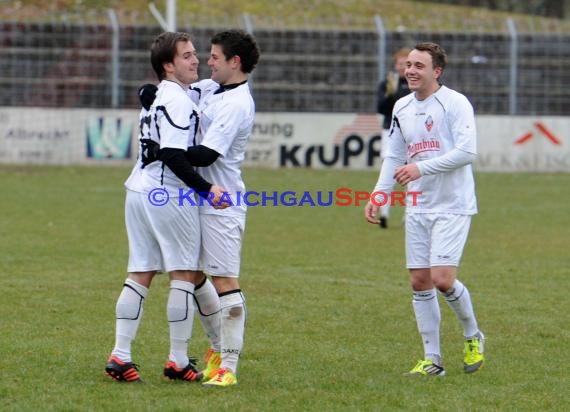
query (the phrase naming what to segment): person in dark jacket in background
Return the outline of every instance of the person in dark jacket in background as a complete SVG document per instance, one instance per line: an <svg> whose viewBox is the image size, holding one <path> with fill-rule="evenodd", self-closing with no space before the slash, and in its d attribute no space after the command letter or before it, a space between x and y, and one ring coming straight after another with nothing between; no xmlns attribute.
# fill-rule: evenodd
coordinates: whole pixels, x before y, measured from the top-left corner
<svg viewBox="0 0 570 412"><path fill-rule="evenodd" d="M383 123L381 155L382 160L386 157L387 143L392 121L392 110L397 100L411 92L404 74L408 55L411 49L407 48L402 48L393 54L393 70L388 73L385 80L379 84L377 100L377 112L383 115ZM390 202L388 202L380 208L380 227L384 229L388 227L388 222L390 207Z"/></svg>

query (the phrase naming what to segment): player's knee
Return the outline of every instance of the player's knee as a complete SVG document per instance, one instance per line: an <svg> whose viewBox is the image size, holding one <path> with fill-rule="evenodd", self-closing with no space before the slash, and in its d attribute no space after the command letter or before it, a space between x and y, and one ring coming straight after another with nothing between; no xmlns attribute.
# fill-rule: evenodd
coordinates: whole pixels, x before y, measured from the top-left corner
<svg viewBox="0 0 570 412"><path fill-rule="evenodd" d="M432 283L431 279L427 278L422 278L412 277L410 281L411 283L412 290L417 291L429 290L433 288L434 284Z"/></svg>
<svg viewBox="0 0 570 412"><path fill-rule="evenodd" d="M449 276L434 276L433 281L434 286L442 293L446 292L452 287L455 279Z"/></svg>
<svg viewBox="0 0 570 412"><path fill-rule="evenodd" d="M444 294L447 289L446 288L446 287L440 284L436 284L434 283L435 286L438 291L439 292L443 294Z"/></svg>

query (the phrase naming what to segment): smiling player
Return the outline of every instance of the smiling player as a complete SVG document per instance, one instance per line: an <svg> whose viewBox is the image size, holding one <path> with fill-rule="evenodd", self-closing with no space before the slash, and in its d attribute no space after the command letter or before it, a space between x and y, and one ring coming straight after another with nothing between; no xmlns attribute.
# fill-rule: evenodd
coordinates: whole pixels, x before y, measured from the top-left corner
<svg viewBox="0 0 570 412"><path fill-rule="evenodd" d="M469 374L483 367L484 337L477 324L469 292L465 285L456 278L457 270L468 235L471 218L477 211L473 174L471 164L476 158L476 132L473 108L465 96L441 84L441 78L447 62L446 54L439 45L432 43L419 43L408 55L405 74L412 93L398 100L395 106L387 156L374 191L388 191L396 181L411 191L421 192L416 204L406 207L406 259L413 291L413 306L419 331L424 345L424 358L408 373L414 375L444 375L440 345L440 326L441 318L436 289L440 292L463 326L465 339L464 352L464 371ZM365 218L371 223L378 224L378 207L369 201L365 209Z"/></svg>
<svg viewBox="0 0 570 412"><path fill-rule="evenodd" d="M165 32L156 38L151 47L151 63L160 82L156 97L150 108L143 108L141 112L141 136L160 144L163 154L161 161L145 165L145 150L142 138L139 158L125 184L126 188L125 216L129 246L128 275L116 305L116 341L105 368L107 375L118 381L141 382L138 370L131 357L131 345L136 335L143 313L144 302L154 276L159 272L169 272L171 281L167 307L167 315L170 331L170 352L163 374L170 379L189 381L201 381L202 374L196 370L187 353L188 345L192 330L193 312L192 298L198 275L200 237L199 216L196 208L182 208L171 202L159 207L149 201L148 194L159 187L170 193L178 193L179 188L214 193L213 201L217 203L225 189L211 184L199 175L185 158L184 154L188 146L194 145L198 121L197 108L187 94L190 84L197 80L198 59L189 35L185 33Z"/></svg>
<svg viewBox="0 0 570 412"><path fill-rule="evenodd" d="M211 49L208 64L212 71L211 78L192 85L193 95L198 102L201 121L198 140L199 146L214 152L219 156L209 167L201 168L200 173L207 179L213 179L229 190L233 207L219 211L207 203L200 207L200 219L202 238L200 262L204 272L210 275L219 299L219 313L206 317L201 315L205 328L215 335L217 330L218 342L209 351L207 357L207 367L204 373L205 386L231 386L237 383L237 366L243 345L246 317L246 304L239 284L241 249L246 219L246 205L237 201L236 195L246 192L241 173L241 164L245 157L248 141L254 124L255 106L248 83L248 77L257 64L260 53L255 39L249 34L240 30L227 30L214 35L211 40ZM187 157L192 164L199 164L201 155L194 150L188 150ZM197 299L199 305L209 304ZM210 300L209 306L214 306Z"/></svg>

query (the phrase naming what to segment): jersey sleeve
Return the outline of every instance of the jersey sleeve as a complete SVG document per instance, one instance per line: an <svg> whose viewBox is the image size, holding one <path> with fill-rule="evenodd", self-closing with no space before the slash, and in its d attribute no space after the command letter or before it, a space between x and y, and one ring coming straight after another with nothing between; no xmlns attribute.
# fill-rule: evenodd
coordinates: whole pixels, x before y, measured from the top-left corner
<svg viewBox="0 0 570 412"><path fill-rule="evenodd" d="M403 164L407 159L407 153L405 139L402 133L399 120L397 114L397 110L401 104L397 103L394 109L394 113L388 137L387 152L385 157L391 157L396 159Z"/></svg>
<svg viewBox="0 0 570 412"><path fill-rule="evenodd" d="M475 161L476 157L476 153L467 152L457 148L456 147L443 155L427 160L421 161L416 163L421 175L429 175L449 172L471 163Z"/></svg>
<svg viewBox="0 0 570 412"><path fill-rule="evenodd" d="M391 191L395 183L394 175L396 168L405 164L407 159L407 154L405 140L402 134L398 118L394 115L392 122L392 124L388 138L388 147L386 156L383 162L378 180L374 189L374 192L387 192Z"/></svg>
<svg viewBox="0 0 570 412"><path fill-rule="evenodd" d="M450 108L449 127L454 140L454 144L455 148L468 153L477 154L477 143L475 117L473 107L466 97L462 95L458 95Z"/></svg>

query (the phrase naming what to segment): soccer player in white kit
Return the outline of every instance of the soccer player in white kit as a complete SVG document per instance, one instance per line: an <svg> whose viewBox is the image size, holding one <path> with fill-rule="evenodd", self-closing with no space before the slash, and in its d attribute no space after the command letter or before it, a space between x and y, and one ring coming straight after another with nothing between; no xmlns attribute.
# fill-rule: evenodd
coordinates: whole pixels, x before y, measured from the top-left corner
<svg viewBox="0 0 570 412"><path fill-rule="evenodd" d="M468 234L471 216L477 213L473 174L471 164L476 158L476 132L473 108L465 96L441 84L440 80L447 62L446 54L439 45L432 43L418 43L408 56L405 75L412 93L398 100L394 108L392 129L389 138L389 149L374 191L387 192L396 181L407 188L408 192L419 192L415 206L408 197L406 208L406 260L410 275L413 292L413 306L419 332L424 344L424 356L409 373L413 375L444 375L440 343L440 324L441 318L436 289L444 296L445 300L463 326L465 339L464 352L464 372L472 373L480 369L484 362L484 337L478 326L469 292L465 285L456 278L457 269ZM370 223L378 224L379 199L373 195L365 208L365 217Z"/></svg>
<svg viewBox="0 0 570 412"><path fill-rule="evenodd" d="M239 284L241 247L245 227L247 207L239 198L246 190L241 174L241 164L245 157L248 140L254 124L255 106L249 89L248 78L258 62L260 53L255 39L249 34L240 30L227 30L214 35L211 40L211 49L208 64L212 70L211 79L196 83L192 87L199 95L200 131L198 139L199 146L215 151L220 156L209 167L198 169L206 179L214 179L227 189L231 207L223 210L216 209L206 202L200 208L200 218L202 241L200 261L201 267L206 274L210 275L219 299L219 311L217 315L208 317L209 329L218 329L219 348L211 347L207 355L207 365L204 371L204 385L225 387L237 384L237 365L243 346L246 318L246 303ZM200 159L190 150L186 153L190 161L196 164Z"/></svg>
<svg viewBox="0 0 570 412"><path fill-rule="evenodd" d="M187 350L192 330L193 312L192 297L196 283L201 275L199 271L200 230L198 208L190 206L185 207L178 201L193 189L197 192L211 193L212 201L217 205L225 189L208 183L192 167L183 155L188 147L195 144L198 121L197 108L187 94L190 84L197 80L198 57L188 34L167 32L156 37L151 47L151 62L160 82L155 100L149 109L143 108L141 112L141 144L138 160L125 184L126 192L125 216L129 246L128 275L116 305L116 342L105 368L108 375L118 381L141 382L137 367L131 359L131 344L135 337L143 314L143 304L154 276L159 272L170 272L170 289L167 306L167 314L170 332L170 352L163 374L170 379L189 381L199 381L202 377L188 357ZM145 165L145 143L147 139L160 143L162 154L161 161Z"/></svg>

